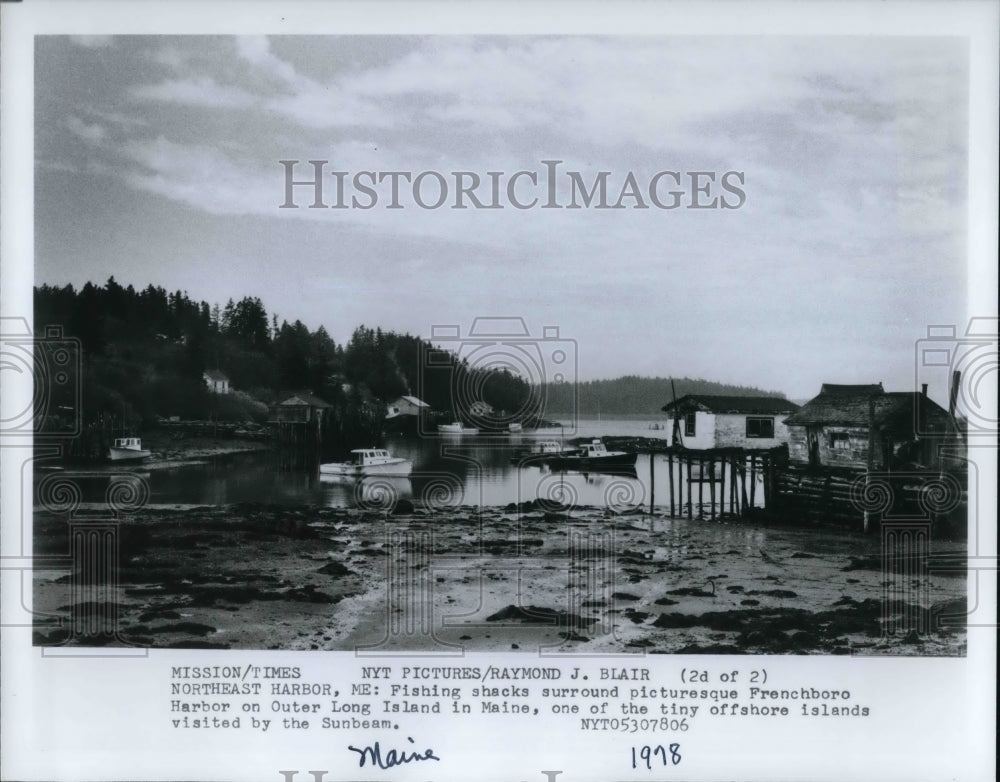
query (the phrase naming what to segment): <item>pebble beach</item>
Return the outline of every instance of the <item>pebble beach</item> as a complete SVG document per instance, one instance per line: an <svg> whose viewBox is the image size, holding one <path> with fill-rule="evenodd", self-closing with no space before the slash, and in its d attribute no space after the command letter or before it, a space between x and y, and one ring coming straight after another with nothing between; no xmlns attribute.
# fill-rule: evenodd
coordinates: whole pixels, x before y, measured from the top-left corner
<svg viewBox="0 0 1000 782"><path fill-rule="evenodd" d="M861 654L964 656L965 573L931 571L922 581L905 574L883 572L879 537L842 530L769 525L745 520L686 520L635 512L617 515L600 508L397 508L395 513L332 508L243 505L224 507L156 507L143 509L118 523L118 582L110 587L116 603L117 633L97 636L72 635L68 617L94 608L73 593L70 567L34 572L35 644L133 645L145 647L311 650L379 649L493 651L555 649L580 653ZM36 510L34 542L36 556L66 554L67 518ZM964 541L933 541L932 555L962 556Z"/></svg>

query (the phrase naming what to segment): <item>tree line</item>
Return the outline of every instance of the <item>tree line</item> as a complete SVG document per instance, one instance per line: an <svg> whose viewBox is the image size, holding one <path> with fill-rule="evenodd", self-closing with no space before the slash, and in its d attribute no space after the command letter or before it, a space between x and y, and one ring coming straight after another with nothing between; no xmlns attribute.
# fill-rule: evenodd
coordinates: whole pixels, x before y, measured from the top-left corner
<svg viewBox="0 0 1000 782"><path fill-rule="evenodd" d="M82 356L81 368L82 412L51 406L43 412L50 416L81 414L84 425L113 419L121 429L142 429L165 417L266 422L269 406L296 392L308 391L334 406L342 427L354 416L381 420L386 403L404 394L418 395L442 415L455 416L455 388L475 388L485 402L499 410L518 410L533 391L527 382L507 372L477 368L415 336L361 325L340 344L321 325L313 331L299 320L288 321L268 312L259 297L245 297L219 305L191 299L186 293L149 285L142 289L120 284L111 276L103 286L89 282L81 287L41 285L34 289L35 330L40 335L49 325L61 325L65 336L79 340ZM211 394L204 379L205 370L219 370L230 379L233 394Z"/></svg>
<svg viewBox="0 0 1000 782"><path fill-rule="evenodd" d="M569 415L575 410L579 415L592 416L600 415L609 417L640 414L655 415L660 413L663 406L672 401L675 390L678 399L687 394L694 394L785 397L781 391L770 391L751 386L744 386L686 377L652 377L624 376L614 379L548 385L546 391L548 413L555 415Z"/></svg>

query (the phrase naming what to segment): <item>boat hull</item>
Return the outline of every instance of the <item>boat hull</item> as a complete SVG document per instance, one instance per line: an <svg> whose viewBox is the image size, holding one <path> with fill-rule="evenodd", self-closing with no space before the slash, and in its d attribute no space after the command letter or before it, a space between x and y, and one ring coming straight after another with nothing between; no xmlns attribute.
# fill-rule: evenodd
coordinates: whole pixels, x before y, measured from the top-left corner
<svg viewBox="0 0 1000 782"><path fill-rule="evenodd" d="M348 463L335 463L321 464L319 469L322 476L335 476L353 478L357 478L380 475L402 477L408 476L412 472L413 464L408 460L400 459L389 463L373 465L359 465Z"/></svg>
<svg viewBox="0 0 1000 782"><path fill-rule="evenodd" d="M556 459L565 458L575 453L576 449L568 449L561 451L533 452L522 453L522 455L513 457L510 460L512 464L520 464L524 465L543 464Z"/></svg>
<svg viewBox="0 0 1000 782"><path fill-rule="evenodd" d="M584 472L589 471L604 471L625 470L634 471L637 455L633 453L625 453L594 457L568 456L560 456L550 457L547 461L552 470L572 470Z"/></svg>
<svg viewBox="0 0 1000 782"><path fill-rule="evenodd" d="M108 460L113 461L140 461L149 458L153 452L146 450L140 450L116 448L112 447L108 453Z"/></svg>

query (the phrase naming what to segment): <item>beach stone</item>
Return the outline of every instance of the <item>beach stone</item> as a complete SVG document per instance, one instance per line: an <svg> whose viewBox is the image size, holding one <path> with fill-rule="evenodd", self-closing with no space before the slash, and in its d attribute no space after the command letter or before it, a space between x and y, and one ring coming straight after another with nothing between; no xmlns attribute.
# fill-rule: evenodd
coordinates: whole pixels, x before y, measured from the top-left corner
<svg viewBox="0 0 1000 782"><path fill-rule="evenodd" d="M341 577L355 574L349 569L341 563L336 561L332 561L315 571L318 573L335 577Z"/></svg>

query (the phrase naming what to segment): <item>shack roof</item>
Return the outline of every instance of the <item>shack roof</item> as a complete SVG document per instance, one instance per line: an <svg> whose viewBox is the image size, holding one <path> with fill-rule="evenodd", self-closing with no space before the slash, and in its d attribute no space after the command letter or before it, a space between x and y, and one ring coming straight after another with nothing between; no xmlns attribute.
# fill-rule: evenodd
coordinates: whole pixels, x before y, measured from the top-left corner
<svg viewBox="0 0 1000 782"><path fill-rule="evenodd" d="M208 379L214 381L228 381L229 379L227 375L220 370L216 369L206 369L203 375Z"/></svg>
<svg viewBox="0 0 1000 782"><path fill-rule="evenodd" d="M883 431L912 436L918 433L933 435L957 435L957 428L952 417L946 410L922 393L912 392L890 392L885 395L886 403L881 411L877 409L875 423L877 428ZM915 429L915 423L919 423L919 428Z"/></svg>
<svg viewBox="0 0 1000 782"><path fill-rule="evenodd" d="M419 408L429 408L429 405L418 398L414 396L404 395L398 398L407 402Z"/></svg>
<svg viewBox="0 0 1000 782"><path fill-rule="evenodd" d="M720 414L737 414L774 415L793 412L799 409L798 405L785 399L777 397L697 394L688 394L664 406L662 410L669 413L675 412L686 413L699 411Z"/></svg>
<svg viewBox="0 0 1000 782"><path fill-rule="evenodd" d="M785 421L787 426L827 425L867 427L872 420L876 429L912 437L916 432L948 434L954 433L955 427L947 411L923 394L915 392L885 392L881 384L867 385L845 385L823 384L820 393Z"/></svg>
<svg viewBox="0 0 1000 782"><path fill-rule="evenodd" d="M786 420L786 425L868 425L870 416L869 405L870 400L876 400L876 416L885 402L885 393L881 383L862 385L843 385L823 383L819 394Z"/></svg>
<svg viewBox="0 0 1000 782"><path fill-rule="evenodd" d="M305 406L324 409L333 406L313 394L304 393L298 393L288 398L280 403L281 406Z"/></svg>

